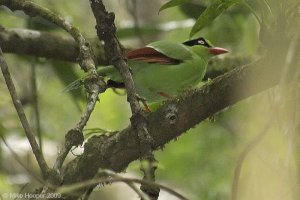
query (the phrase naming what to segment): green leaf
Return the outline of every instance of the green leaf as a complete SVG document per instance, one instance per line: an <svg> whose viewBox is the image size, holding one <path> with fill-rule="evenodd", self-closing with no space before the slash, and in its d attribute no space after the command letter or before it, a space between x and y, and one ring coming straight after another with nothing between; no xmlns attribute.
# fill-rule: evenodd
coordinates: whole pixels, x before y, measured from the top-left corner
<svg viewBox="0 0 300 200"><path fill-rule="evenodd" d="M170 0L170 1L161 6L161 9L160 7L159 12L161 12L163 10L173 7L178 6L187 2L189 0Z"/></svg>
<svg viewBox="0 0 300 200"><path fill-rule="evenodd" d="M202 4L204 3L200 3L192 1L190 2L185 3L181 5L180 6L180 10L187 16L191 18L197 19L206 8L206 5Z"/></svg>
<svg viewBox="0 0 300 200"><path fill-rule="evenodd" d="M205 11L200 15L192 29L190 33L190 38L198 32L204 27L209 24L216 18L224 11L236 3L238 3L242 1L240 0L215 0L211 5L207 7Z"/></svg>

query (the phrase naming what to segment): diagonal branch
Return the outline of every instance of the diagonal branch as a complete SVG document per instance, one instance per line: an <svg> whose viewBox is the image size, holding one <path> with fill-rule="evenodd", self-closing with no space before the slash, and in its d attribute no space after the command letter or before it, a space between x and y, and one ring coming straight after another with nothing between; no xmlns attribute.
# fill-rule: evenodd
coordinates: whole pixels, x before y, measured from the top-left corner
<svg viewBox="0 0 300 200"><path fill-rule="evenodd" d="M0 47L0 66L7 86L11 96L14 105L22 125L25 132L27 138L30 144L34 154L42 173L44 180L48 177L50 169L49 169L38 144L35 138L24 111L23 107L19 98L18 97L16 90L9 71L7 64L4 59L2 51Z"/></svg>
<svg viewBox="0 0 300 200"><path fill-rule="evenodd" d="M275 86L279 81L281 74L283 63L282 61L285 55L279 54L270 54L262 59L245 66L237 68L225 74L214 79L198 89L194 89L187 92L181 96L166 103L155 112L150 114L146 117L149 132L154 140L154 149L159 149L172 140L178 137L189 129L207 118L223 109L251 96ZM131 126L121 131L108 136L94 136L86 143L84 153L71 162L66 166L64 178L64 184L70 184L88 179L95 176L99 168L107 168L119 172L125 169L129 163L139 158L139 143L137 139L133 128Z"/></svg>
<svg viewBox="0 0 300 200"><path fill-rule="evenodd" d="M21 157L19 157L19 155L14 151L13 147L10 146L7 142L5 138L1 133L0 136L0 137L5 146L7 147L13 156L14 158L19 164L21 166L25 169L32 178L36 179L39 183L44 184L45 184L43 180L32 171L32 169L31 169L24 163L23 162Z"/></svg>

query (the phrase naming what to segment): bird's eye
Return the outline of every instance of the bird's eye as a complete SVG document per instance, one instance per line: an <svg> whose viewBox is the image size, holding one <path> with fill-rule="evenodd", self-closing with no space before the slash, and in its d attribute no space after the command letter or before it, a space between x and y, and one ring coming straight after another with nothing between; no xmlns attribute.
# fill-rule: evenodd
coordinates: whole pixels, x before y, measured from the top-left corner
<svg viewBox="0 0 300 200"><path fill-rule="evenodd" d="M206 43L202 40L200 40L199 39L198 44L203 45Z"/></svg>

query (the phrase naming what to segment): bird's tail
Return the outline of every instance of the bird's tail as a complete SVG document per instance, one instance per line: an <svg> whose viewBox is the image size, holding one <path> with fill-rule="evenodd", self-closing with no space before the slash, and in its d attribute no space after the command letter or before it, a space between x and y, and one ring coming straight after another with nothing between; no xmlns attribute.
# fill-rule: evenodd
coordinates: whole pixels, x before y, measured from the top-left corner
<svg viewBox="0 0 300 200"><path fill-rule="evenodd" d="M76 80L68 85L63 89L63 92L68 92L72 90L80 88L83 84L85 79L89 76L88 75L84 77ZM114 67L112 66L104 66L102 67L98 67L97 70L98 75L102 76L106 77L105 76L113 71L114 71Z"/></svg>

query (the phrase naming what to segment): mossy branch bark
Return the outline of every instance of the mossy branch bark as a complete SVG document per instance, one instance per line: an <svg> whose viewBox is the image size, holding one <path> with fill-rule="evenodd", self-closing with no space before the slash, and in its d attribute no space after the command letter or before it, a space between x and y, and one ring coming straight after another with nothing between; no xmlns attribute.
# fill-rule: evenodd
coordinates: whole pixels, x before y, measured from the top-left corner
<svg viewBox="0 0 300 200"><path fill-rule="evenodd" d="M199 89L195 89L188 91L177 98L167 102L155 112L150 114L146 118L149 132L154 140L154 148L157 150L161 148L166 144L179 136L202 121L225 108L258 93L275 86L280 80L281 69L285 55L281 55L274 59L273 56L269 56L245 66L237 68L227 73L212 80ZM139 142L135 135L135 130L131 126L121 131L108 136L94 136L86 143L84 153L68 164L65 169L64 184L70 184L89 179L95 176L99 168L107 168L119 172L125 169L129 163L139 158Z"/></svg>

